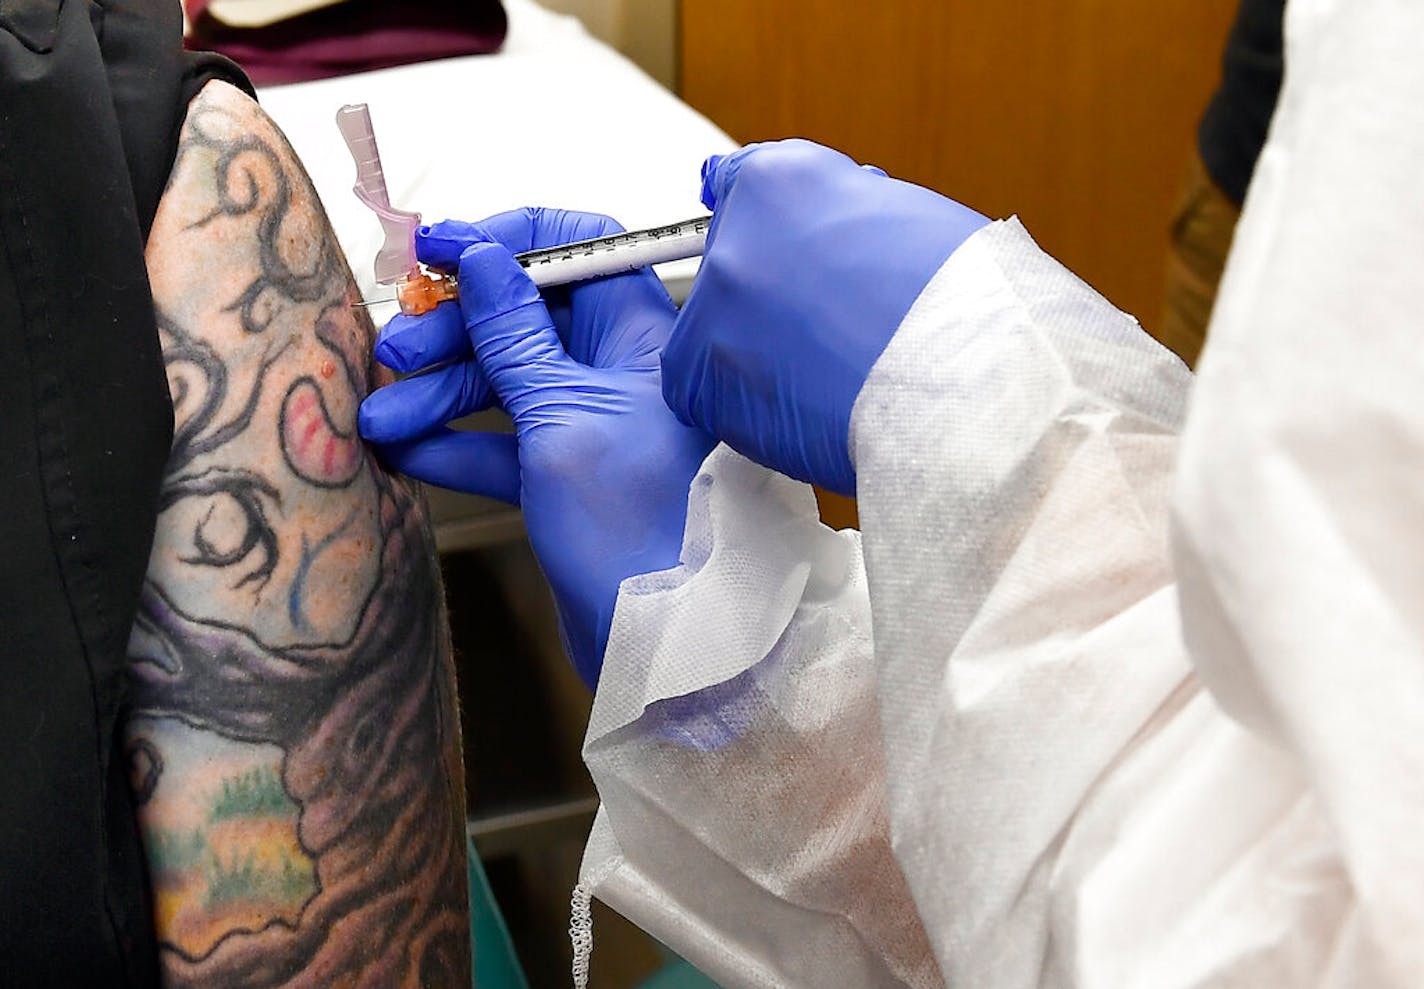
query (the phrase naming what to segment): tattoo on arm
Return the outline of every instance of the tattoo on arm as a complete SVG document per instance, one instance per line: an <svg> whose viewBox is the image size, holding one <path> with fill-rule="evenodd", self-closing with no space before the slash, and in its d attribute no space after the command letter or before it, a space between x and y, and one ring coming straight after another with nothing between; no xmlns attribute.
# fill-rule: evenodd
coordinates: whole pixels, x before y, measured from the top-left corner
<svg viewBox="0 0 1424 989"><path fill-rule="evenodd" d="M368 358L373 333L324 215L288 145L249 99L215 82L190 107L173 173L150 238L148 260L175 414L175 437L161 499L158 531L131 648L127 752L150 864L165 978L178 986L469 986L470 978L462 776L448 637L429 530L416 488L377 466L355 434L355 408L382 373Z"/></svg>

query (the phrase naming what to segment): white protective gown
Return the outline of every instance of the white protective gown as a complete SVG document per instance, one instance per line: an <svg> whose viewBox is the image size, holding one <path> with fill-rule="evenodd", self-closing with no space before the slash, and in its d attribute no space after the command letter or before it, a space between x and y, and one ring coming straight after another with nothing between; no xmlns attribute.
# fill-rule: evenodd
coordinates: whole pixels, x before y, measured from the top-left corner
<svg viewBox="0 0 1424 989"><path fill-rule="evenodd" d="M718 448L693 485L682 567L624 583L584 752L603 799L577 892L606 900L728 986L1424 986L1424 134L1424 5L1394 0L1295 0L1287 15L1287 81L1237 236L1199 379L1034 245L1015 220L990 225L962 245L928 285L869 377L852 417L863 535L820 527L809 491Z"/></svg>

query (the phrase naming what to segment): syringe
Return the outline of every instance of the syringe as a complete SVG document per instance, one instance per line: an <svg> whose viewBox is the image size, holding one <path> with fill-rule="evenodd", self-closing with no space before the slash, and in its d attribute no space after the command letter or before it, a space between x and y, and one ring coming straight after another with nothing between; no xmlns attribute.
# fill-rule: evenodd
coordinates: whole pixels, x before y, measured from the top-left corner
<svg viewBox="0 0 1424 989"><path fill-rule="evenodd" d="M398 302L403 313L414 316L427 312L443 301L458 299L458 284L451 276L433 277L416 262L413 234L420 222L420 214L394 209L389 202L378 150L366 104L344 106L337 116L338 125L357 165L357 181L353 191L381 220L386 239L374 265L377 284L395 284L396 297L355 303L364 307L390 301ZM645 266L700 256L704 249L711 217L703 216L679 222L520 253L513 256L540 288L628 272Z"/></svg>
<svg viewBox="0 0 1424 989"><path fill-rule="evenodd" d="M559 246L515 254L514 258L528 273L532 281L541 288L627 272L646 266L700 256L704 249L711 216L702 216L667 225L618 233Z"/></svg>
<svg viewBox="0 0 1424 989"><path fill-rule="evenodd" d="M512 258L524 268L536 286L543 288L629 272L643 267L700 256L704 249L711 216L702 216L667 225L613 234L587 240L514 254ZM442 302L458 299L458 283L452 275L437 279L424 276L397 281L397 296L357 303L361 306L371 306L389 302L399 302L402 313L419 316Z"/></svg>

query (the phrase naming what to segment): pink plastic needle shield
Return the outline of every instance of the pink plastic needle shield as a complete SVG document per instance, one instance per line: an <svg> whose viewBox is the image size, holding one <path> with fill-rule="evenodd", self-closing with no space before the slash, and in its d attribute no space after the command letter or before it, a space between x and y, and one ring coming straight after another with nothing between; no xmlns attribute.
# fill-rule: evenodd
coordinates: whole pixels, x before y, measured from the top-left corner
<svg viewBox="0 0 1424 989"><path fill-rule="evenodd" d="M391 206L367 104L343 106L337 113L336 122L357 166L357 181L352 191L380 220L385 238L375 260L374 273L377 284L394 284L400 308L406 315L420 315L434 308L441 302L458 298L456 282L450 277L432 277L421 269L415 253L414 234L420 223L420 214L396 209Z"/></svg>
<svg viewBox="0 0 1424 989"><path fill-rule="evenodd" d="M396 209L391 206L368 107L365 103L343 106L335 116L338 127L356 163L357 179L353 190L357 197L378 216L385 236L384 244L376 256L374 271L376 283L393 284L419 271L414 246L414 233L420 223L420 214Z"/></svg>

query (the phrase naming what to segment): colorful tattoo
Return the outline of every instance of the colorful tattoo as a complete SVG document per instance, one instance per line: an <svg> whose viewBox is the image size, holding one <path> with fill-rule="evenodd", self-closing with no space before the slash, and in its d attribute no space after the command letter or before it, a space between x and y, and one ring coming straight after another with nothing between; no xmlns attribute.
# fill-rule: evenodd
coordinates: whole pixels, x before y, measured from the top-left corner
<svg viewBox="0 0 1424 989"><path fill-rule="evenodd" d="M130 646L131 698L127 751L149 859L165 978L174 986L469 986L470 974L462 777L449 645L432 542L417 489L377 466L355 434L356 406L385 373L368 360L373 334L324 215L290 148L251 101L222 84L210 84L190 107L173 173L150 238L148 260L176 421L150 569Z"/></svg>

